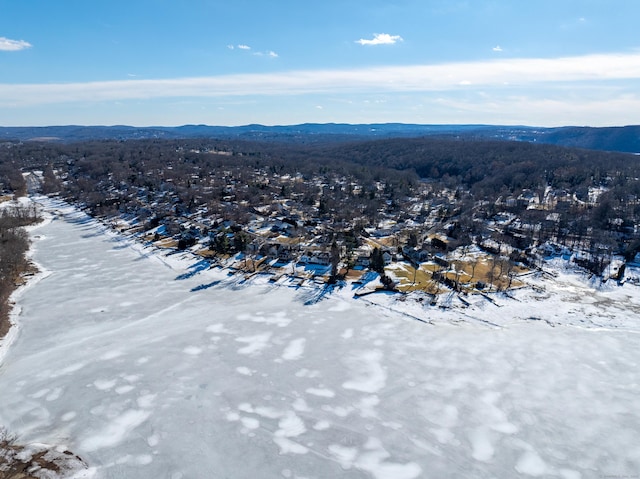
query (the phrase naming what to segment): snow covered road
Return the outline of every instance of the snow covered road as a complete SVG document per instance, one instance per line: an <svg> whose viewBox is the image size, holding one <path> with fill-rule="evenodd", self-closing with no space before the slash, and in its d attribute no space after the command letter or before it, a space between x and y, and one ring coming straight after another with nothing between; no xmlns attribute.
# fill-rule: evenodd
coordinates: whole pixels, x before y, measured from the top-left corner
<svg viewBox="0 0 640 479"><path fill-rule="evenodd" d="M89 463L96 478L373 478L377 479L531 477L588 478L615 475L640 475L639 335L632 331L551 327L545 322L499 320L507 326L495 328L470 322L426 324L352 298L348 292L337 293L313 305L304 305L304 291L267 284L236 285L224 272L211 270L192 275L175 256L164 257L105 232L102 226L58 204L63 215L35 231L35 260L51 273L21 296L20 333L0 366L0 422L24 442L34 441L65 445ZM515 303L490 314L536 316L537 303ZM607 311L619 320L622 313L618 304Z"/></svg>

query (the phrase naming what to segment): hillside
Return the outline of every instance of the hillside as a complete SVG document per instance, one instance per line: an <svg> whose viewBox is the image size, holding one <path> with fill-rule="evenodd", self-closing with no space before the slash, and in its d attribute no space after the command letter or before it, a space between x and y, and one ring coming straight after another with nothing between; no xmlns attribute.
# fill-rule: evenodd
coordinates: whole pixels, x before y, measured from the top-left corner
<svg viewBox="0 0 640 479"><path fill-rule="evenodd" d="M200 125L186 125L175 127L90 126L4 127L0 127L0 139L25 141L38 140L72 142L101 139L129 140L134 139L186 139L190 138L231 139L308 144L344 142L376 138L435 136L474 139L508 140L548 144L598 150L640 153L640 126L608 127L561 127L555 128L478 125L430 125L387 123L383 124L306 124L283 126L250 125L231 127Z"/></svg>
<svg viewBox="0 0 640 479"><path fill-rule="evenodd" d="M67 144L46 142L6 143L0 151L0 180L8 189L25 175L32 190L60 196L105 221L136 220L135 231L159 245L198 249L210 263L235 253L245 253L251 273L275 261L331 265L331 272L319 279L333 284L354 267L362 265L384 274L383 261L410 260L413 267L402 274L405 283L427 262L424 290L430 294L446 288L457 291L500 290L512 285L511 275L519 268L537 266L552 251L574 255L574 261L598 276L623 280L622 262L632 262L640 249L640 156L510 141L421 137L313 144L196 139L180 140L91 141ZM484 250L486 266L479 269L459 262L472 246ZM417 285L397 284L398 288L415 289ZM384 278L386 287L394 287L389 275Z"/></svg>

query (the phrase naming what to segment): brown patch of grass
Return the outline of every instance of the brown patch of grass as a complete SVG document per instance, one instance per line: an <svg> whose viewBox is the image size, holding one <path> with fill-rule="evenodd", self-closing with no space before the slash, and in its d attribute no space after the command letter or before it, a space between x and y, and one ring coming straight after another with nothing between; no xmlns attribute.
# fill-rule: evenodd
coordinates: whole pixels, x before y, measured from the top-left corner
<svg viewBox="0 0 640 479"><path fill-rule="evenodd" d="M361 269L363 270L356 270L350 269L346 274L345 279L348 281L357 281L363 276L366 271L367 270Z"/></svg>
<svg viewBox="0 0 640 479"><path fill-rule="evenodd" d="M178 241L172 238L164 238L154 243L155 246L159 248L167 248L165 249L177 248Z"/></svg>
<svg viewBox="0 0 640 479"><path fill-rule="evenodd" d="M508 288L509 284L509 278L507 274L507 266L503 267L501 276L499 262L494 263L490 255L484 255L474 260L464 261L455 261L456 267L469 275L468 283L474 283L481 281L488 285L492 283L494 289L504 290ZM511 270L512 275L518 275L527 272L528 270L514 265ZM515 278L511 278L511 289L522 287L524 283ZM491 278L491 272L493 268L493 278ZM475 260L475 270L472 264ZM473 277L470 276L473 273Z"/></svg>
<svg viewBox="0 0 640 479"><path fill-rule="evenodd" d="M275 241L280 244L285 245L294 245L298 243L300 243L301 239L297 237L278 236L280 237L275 238Z"/></svg>
<svg viewBox="0 0 640 479"><path fill-rule="evenodd" d="M438 266L431 263L422 263L417 270L409 264L398 263L392 268L387 269L391 272L400 280L396 287L400 292L423 291L432 294L439 292L439 285L432 277L432 273Z"/></svg>
<svg viewBox="0 0 640 479"><path fill-rule="evenodd" d="M433 294L443 293L445 287L433 278L433 272L442 271L442 275L449 280L457 282L461 290L473 293L478 292L475 287L476 283L480 281L488 285L492 284L492 289L499 290L521 288L524 284L515 277L509 278L507 274L507 267L503 266L503 272L500 276L499 262L494 264L490 256L487 255L467 260L456 260L452 262L451 268L445 271L443 267L433 262L427 262L420 264L417 270L412 266L404 263L397 264L392 268L388 268L398 279L397 289L402 292L423 291ZM522 274L528 270L518 267L513 267L511 271L512 275ZM493 266L494 276L491 279L491 270Z"/></svg>
<svg viewBox="0 0 640 479"><path fill-rule="evenodd" d="M372 238L365 238L364 241L372 248L389 247L393 247L396 243L396 238L393 236L386 236L388 237Z"/></svg>
<svg viewBox="0 0 640 479"><path fill-rule="evenodd" d="M212 258L216 257L216 253L213 251L207 248L203 248L195 252L195 254L204 258Z"/></svg>

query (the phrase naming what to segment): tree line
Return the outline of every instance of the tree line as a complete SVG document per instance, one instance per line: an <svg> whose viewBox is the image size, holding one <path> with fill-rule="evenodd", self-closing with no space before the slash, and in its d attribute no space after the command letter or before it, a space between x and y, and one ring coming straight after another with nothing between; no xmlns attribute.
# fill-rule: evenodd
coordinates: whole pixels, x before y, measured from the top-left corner
<svg viewBox="0 0 640 479"><path fill-rule="evenodd" d="M29 238L24 226L34 223L39 219L35 207L18 206L0 207L0 338L8 331L8 319L11 307L9 300L11 294L19 282L21 277L29 268L29 263L26 254L29 248Z"/></svg>

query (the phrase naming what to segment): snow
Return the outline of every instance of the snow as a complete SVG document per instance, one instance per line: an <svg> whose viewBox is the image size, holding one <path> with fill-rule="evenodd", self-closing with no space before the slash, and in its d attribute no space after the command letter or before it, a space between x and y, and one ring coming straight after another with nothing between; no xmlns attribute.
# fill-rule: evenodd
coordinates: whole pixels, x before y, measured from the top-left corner
<svg viewBox="0 0 640 479"><path fill-rule="evenodd" d="M238 354L251 355L255 356L259 355L262 350L270 346L270 342L269 341L273 333L268 332L266 333L251 336L241 337L236 338L236 342L245 343L248 345L237 350Z"/></svg>
<svg viewBox="0 0 640 479"><path fill-rule="evenodd" d="M325 388L308 388L304 391L309 394L321 397L331 398L335 397L335 393L333 390Z"/></svg>
<svg viewBox="0 0 640 479"><path fill-rule="evenodd" d="M363 351L352 355L345 360L347 366L351 371L352 375L352 379L343 383L342 387L346 389L350 389L363 392L373 393L378 391L384 387L386 383L386 373L384 369L381 365L381 361L383 358L382 352L378 350L373 350L369 351Z"/></svg>
<svg viewBox="0 0 640 479"><path fill-rule="evenodd" d="M34 258L46 274L19 294L19 329L0 366L0 423L26 443L63 444L90 464L93 478L315 477L397 479L428 477L536 477L577 478L637 474L640 468L638 384L640 295L637 286L595 283L558 263L556 278L527 278L533 286L505 296L467 297L469 308L451 301L451 309L432 307L397 295L375 294L355 300L349 287L338 290L318 302L306 304L310 290L251 282L243 285L220 270L202 270L189 276L193 262L187 254L165 254L118 236L62 204L47 200L48 207L60 213L34 231Z"/></svg>
<svg viewBox="0 0 640 479"><path fill-rule="evenodd" d="M282 359L289 361L301 359L303 357L305 348L306 340L305 338L299 338L291 341L287 346L284 351L282 355Z"/></svg>
<svg viewBox="0 0 640 479"><path fill-rule="evenodd" d="M296 437L306 432L306 428L303 421L292 411L288 411L282 419L281 418L278 424L279 428L275 433L275 436L290 437Z"/></svg>
<svg viewBox="0 0 640 479"><path fill-rule="evenodd" d="M515 467L516 471L522 474L535 477L544 476L547 472L547 467L545 463L535 451L527 451L519 458Z"/></svg>
<svg viewBox="0 0 640 479"><path fill-rule="evenodd" d="M92 433L81 441L81 449L91 452L99 449L112 447L120 443L135 429L146 421L150 414L150 411L132 409L126 411L120 415L114 418L110 417L103 427Z"/></svg>

